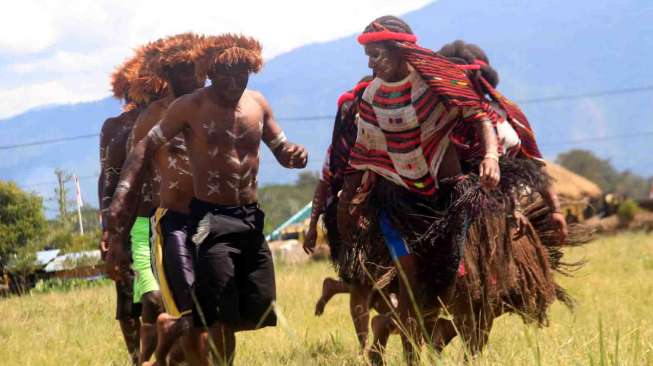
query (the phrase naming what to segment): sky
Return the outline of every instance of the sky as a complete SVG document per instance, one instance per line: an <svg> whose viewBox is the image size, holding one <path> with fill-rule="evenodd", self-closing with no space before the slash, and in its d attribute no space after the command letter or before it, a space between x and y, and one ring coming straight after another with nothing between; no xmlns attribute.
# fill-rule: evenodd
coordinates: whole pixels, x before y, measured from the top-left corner
<svg viewBox="0 0 653 366"><path fill-rule="evenodd" d="M96 100L109 95L108 77L115 67L131 54L132 49L146 42L168 35L189 31L207 34L219 34L225 32L241 33L256 37L262 42L266 59L309 43L330 41L359 31L374 18L386 14L400 15L424 6L430 2L423 0L356 0L304 1L294 0L259 1L245 0L231 1L209 0L186 1L112 0L13 0L0 11L0 119L8 118L38 106Z"/></svg>

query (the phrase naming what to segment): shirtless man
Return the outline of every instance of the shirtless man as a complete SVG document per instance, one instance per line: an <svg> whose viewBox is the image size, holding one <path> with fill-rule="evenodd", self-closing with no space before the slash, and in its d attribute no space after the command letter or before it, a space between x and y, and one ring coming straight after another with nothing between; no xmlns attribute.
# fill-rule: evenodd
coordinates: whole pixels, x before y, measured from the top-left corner
<svg viewBox="0 0 653 366"><path fill-rule="evenodd" d="M257 174L259 166L259 150L261 139L269 147L281 165L288 168L304 168L307 161L307 153L303 147L289 142L274 119L270 106L260 93L245 89L251 72L257 72L262 65L261 46L256 40L243 36L225 35L211 39L206 50L206 66L211 85L179 98L169 106L164 117L133 150L128 159L112 204L109 219L118 226L125 213L122 208L130 197L148 159L169 140L182 132L188 149L195 196L190 205L192 239L197 247L197 267L196 295L200 311L193 312L196 326L209 326L210 338L221 362L232 363L235 347L234 331L276 325L276 319L272 308L276 295L272 256L262 233L264 216L257 203ZM116 236L111 236L108 260L112 262L112 276L120 278L124 275L127 261ZM208 365L208 354L202 361Z"/></svg>
<svg viewBox="0 0 653 366"><path fill-rule="evenodd" d="M118 116L107 119L102 126L100 138L100 153L101 171L98 183L98 188L103 235L100 244L101 255L104 260L108 250L107 243L109 230L107 217L108 209L120 176L121 169L126 157L127 142L136 119L143 110L148 100L156 98L159 91L157 85L145 80L136 81L137 73L143 58L143 49L138 49L133 57L129 59L114 72L111 83L114 96L118 99L125 101L124 112ZM116 281L117 306L116 313L116 318L119 322L127 348L133 364L137 364L139 352L139 336L141 308L139 304L133 303L133 275L124 281ZM123 244L130 252L131 246L129 238L125 238ZM131 93L134 87L140 88L139 93Z"/></svg>
<svg viewBox="0 0 653 366"><path fill-rule="evenodd" d="M193 196L193 182L183 136L178 135L156 152L150 164L158 184L159 208L155 216L155 223L154 264L166 313L160 314L157 323L157 344L156 351L157 365L166 364L166 356L175 340L192 325L192 298L190 292L194 283L193 248L186 243L188 206ZM203 38L191 33L186 33L165 38L145 54L144 67L167 82L168 88L167 96L149 105L139 117L133 130L134 141L141 141L163 116L168 106L178 97L189 93L203 86L206 77L196 65L201 52ZM151 347L147 352L143 352L142 363L150 357L153 337L149 337L145 343ZM129 211L133 210L128 203L123 209ZM175 321L182 316L181 321Z"/></svg>

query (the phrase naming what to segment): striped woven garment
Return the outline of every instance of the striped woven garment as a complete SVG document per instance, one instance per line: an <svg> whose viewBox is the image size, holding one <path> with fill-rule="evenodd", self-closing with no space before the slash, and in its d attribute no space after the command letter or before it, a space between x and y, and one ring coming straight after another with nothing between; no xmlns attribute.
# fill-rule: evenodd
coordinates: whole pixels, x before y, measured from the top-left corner
<svg viewBox="0 0 653 366"><path fill-rule="evenodd" d="M434 87L421 76L422 72L411 61L411 72L405 79L397 82L386 82L376 77L363 93L356 122L358 129L356 140L350 156L350 167L357 170L371 170L386 179L415 193L430 196L437 192L437 177L441 161L450 143L449 136L454 128L460 123L477 123L496 120L496 115L487 102L483 101L465 81L466 77L464 72L456 71L462 85L454 85L451 93L436 93L439 89Z"/></svg>

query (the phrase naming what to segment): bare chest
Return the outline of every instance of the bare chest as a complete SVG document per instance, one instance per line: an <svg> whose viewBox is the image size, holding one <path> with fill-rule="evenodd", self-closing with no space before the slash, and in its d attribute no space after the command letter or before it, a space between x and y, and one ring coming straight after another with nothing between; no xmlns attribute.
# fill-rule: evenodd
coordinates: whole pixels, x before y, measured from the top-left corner
<svg viewBox="0 0 653 366"><path fill-rule="evenodd" d="M209 154L214 148L223 149L236 149L259 146L262 134L263 120L262 110L246 103L235 109L214 108L202 114L201 118L192 125L192 140L201 145L205 145L209 150Z"/></svg>

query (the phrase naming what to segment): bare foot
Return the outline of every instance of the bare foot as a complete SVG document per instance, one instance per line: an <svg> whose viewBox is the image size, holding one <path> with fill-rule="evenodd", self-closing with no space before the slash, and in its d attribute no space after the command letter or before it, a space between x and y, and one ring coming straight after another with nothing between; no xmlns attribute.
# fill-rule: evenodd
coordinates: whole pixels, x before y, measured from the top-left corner
<svg viewBox="0 0 653 366"><path fill-rule="evenodd" d="M168 366L173 366L185 364L186 359L182 345L182 340L180 339L176 342L175 342L169 353L168 360Z"/></svg>
<svg viewBox="0 0 653 366"><path fill-rule="evenodd" d="M189 317L175 318L166 313L161 313L157 319L157 336L158 340L155 353L157 362L157 365L167 365L167 356L177 339L190 327Z"/></svg>
<svg viewBox="0 0 653 366"><path fill-rule="evenodd" d="M327 277L323 280L322 291L322 295L318 300L315 307L315 315L319 316L323 314L325 306L330 300L333 296L339 293L349 293L349 286L343 282L332 278Z"/></svg>

